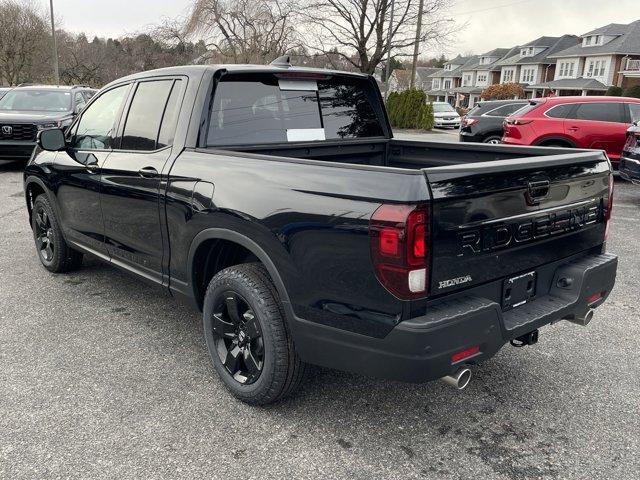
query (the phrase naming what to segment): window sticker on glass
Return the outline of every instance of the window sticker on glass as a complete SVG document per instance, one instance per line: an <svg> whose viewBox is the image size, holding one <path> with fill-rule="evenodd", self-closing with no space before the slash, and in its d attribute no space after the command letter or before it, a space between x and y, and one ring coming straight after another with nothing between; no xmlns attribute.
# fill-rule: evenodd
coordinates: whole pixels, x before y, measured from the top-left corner
<svg viewBox="0 0 640 480"><path fill-rule="evenodd" d="M302 141L322 141L326 139L325 134L324 128L312 128L310 129L287 129L287 141L291 142Z"/></svg>
<svg viewBox="0 0 640 480"><path fill-rule="evenodd" d="M318 89L317 80L295 80L279 79L278 82L280 90L285 91L317 91Z"/></svg>

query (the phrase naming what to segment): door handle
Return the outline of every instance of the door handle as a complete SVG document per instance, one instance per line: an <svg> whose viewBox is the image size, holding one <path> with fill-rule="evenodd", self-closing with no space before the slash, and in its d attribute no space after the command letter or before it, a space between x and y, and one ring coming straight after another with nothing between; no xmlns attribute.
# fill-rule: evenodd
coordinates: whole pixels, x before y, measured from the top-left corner
<svg viewBox="0 0 640 480"><path fill-rule="evenodd" d="M573 126L572 127L568 127L568 130L574 132L578 131L579 129L579 127Z"/></svg>
<svg viewBox="0 0 640 480"><path fill-rule="evenodd" d="M138 171L139 175L146 178L152 178L158 176L158 172L157 169L151 166L147 166L142 168Z"/></svg>

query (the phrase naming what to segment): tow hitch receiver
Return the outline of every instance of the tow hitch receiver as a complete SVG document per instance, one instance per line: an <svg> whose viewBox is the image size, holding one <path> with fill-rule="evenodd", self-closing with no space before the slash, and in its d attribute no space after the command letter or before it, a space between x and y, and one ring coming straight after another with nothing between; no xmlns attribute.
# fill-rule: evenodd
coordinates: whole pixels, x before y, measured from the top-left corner
<svg viewBox="0 0 640 480"><path fill-rule="evenodd" d="M514 339L510 341L510 344L515 347L523 347L529 345L533 345L537 343L539 335L539 331L537 329Z"/></svg>

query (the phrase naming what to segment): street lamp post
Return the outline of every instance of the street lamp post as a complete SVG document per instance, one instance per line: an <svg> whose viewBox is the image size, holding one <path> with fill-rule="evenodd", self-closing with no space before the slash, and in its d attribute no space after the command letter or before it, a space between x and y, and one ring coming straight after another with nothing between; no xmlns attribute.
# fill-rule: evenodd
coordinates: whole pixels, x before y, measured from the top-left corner
<svg viewBox="0 0 640 480"><path fill-rule="evenodd" d="M55 28L54 13L53 4L53 0L50 0L50 10L51 24L52 36L53 56L53 60L55 81L56 85L60 85L59 71L58 56L56 35Z"/></svg>
<svg viewBox="0 0 640 480"><path fill-rule="evenodd" d="M387 43L387 49L388 47L387 56L387 61L385 71L386 75L384 100L386 105L389 89L389 83L391 72L391 49L392 35L394 15L394 8L395 0L391 0L390 15L389 27Z"/></svg>

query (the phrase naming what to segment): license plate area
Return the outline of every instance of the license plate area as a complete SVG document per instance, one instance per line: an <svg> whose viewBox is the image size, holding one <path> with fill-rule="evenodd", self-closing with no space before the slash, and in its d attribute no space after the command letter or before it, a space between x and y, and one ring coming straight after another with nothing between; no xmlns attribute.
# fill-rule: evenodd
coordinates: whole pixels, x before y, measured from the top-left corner
<svg viewBox="0 0 640 480"><path fill-rule="evenodd" d="M502 303L502 307L503 311L509 310L526 303L534 297L536 292L536 273L535 271L507 279L503 282Z"/></svg>

